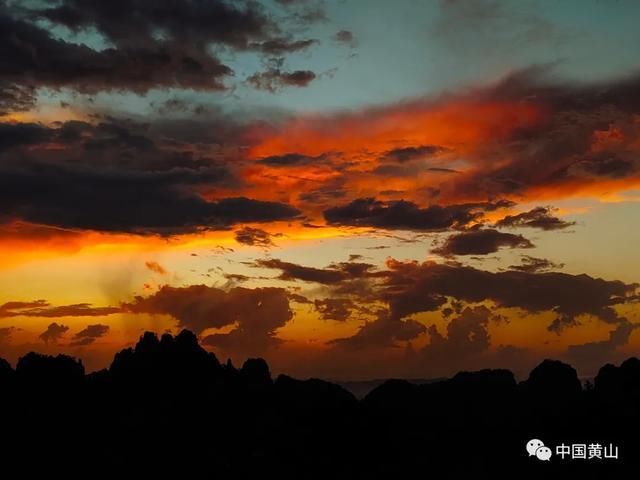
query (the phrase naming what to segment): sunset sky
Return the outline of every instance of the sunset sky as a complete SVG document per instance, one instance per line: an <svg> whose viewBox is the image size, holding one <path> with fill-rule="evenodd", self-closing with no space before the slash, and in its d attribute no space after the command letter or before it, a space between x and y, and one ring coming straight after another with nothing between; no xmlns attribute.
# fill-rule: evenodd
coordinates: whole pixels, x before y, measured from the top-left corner
<svg viewBox="0 0 640 480"><path fill-rule="evenodd" d="M465 0L270 0L254 1L190 0L0 0L0 355L13 363L28 350L81 357L89 371L108 367L114 353L133 344L145 330L176 333L187 327L222 360L264 356L275 372L340 379L439 377L465 369L505 367L520 375L544 358L562 358L588 377L604 364L640 353L640 61L638 57L640 2L629 0L521 1Z"/></svg>

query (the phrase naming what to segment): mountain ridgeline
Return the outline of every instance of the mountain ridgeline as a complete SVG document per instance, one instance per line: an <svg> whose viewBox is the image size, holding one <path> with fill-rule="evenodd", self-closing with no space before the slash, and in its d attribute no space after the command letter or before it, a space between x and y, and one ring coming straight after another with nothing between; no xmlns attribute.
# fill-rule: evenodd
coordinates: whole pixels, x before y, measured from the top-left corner
<svg viewBox="0 0 640 480"><path fill-rule="evenodd" d="M15 369L0 359L0 406L2 413L2 447L4 469L16 468L26 478L35 473L90 478L151 477L172 474L177 478L289 478L304 479L413 478L418 471L420 478L460 478L471 473L538 478L550 471L580 472L582 477L637 467L640 442L640 360L633 357L618 366L604 365L593 382L584 389L573 368L559 361L546 360L536 367L525 381L517 383L509 370L487 370L459 373L450 379L419 385L402 380L388 380L359 401L343 387L318 379L298 380L282 374L273 381L267 363L261 359L248 359L241 368L219 362L216 356L200 347L194 334L185 330L176 336L145 333L135 347L117 353L110 368L86 375L81 362L65 355L53 357L30 352L19 360ZM547 444L572 443L615 443L620 449L618 460L562 460L557 457L546 463L528 455L524 446L530 438L539 438Z"/></svg>

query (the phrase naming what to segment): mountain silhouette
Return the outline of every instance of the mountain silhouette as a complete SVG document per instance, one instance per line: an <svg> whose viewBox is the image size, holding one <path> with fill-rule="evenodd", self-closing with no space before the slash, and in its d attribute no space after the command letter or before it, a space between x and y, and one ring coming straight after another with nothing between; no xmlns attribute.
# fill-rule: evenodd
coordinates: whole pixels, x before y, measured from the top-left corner
<svg viewBox="0 0 640 480"><path fill-rule="evenodd" d="M193 332L185 330L177 335L145 333L134 347L117 352L109 368L86 375L82 362L66 355L50 356L30 352L19 360L15 368L0 358L0 407L3 414L2 452L5 471L19 471L21 476L108 477L242 478L350 479L369 478L461 478L471 474L479 476L539 478L552 472L583 477L624 475L638 467L640 415L640 360L631 357L619 366L603 365L590 388L583 388L573 367L557 360L544 360L519 384L510 371L500 369L458 373L452 378L418 384L399 379L384 381L359 400L342 386L319 379L296 379L282 374L273 380L268 363L260 358L248 358L239 369L202 348ZM528 455L524 446L530 438L541 439L547 446L568 443L616 444L620 451L618 459L562 460L556 456L546 463Z"/></svg>

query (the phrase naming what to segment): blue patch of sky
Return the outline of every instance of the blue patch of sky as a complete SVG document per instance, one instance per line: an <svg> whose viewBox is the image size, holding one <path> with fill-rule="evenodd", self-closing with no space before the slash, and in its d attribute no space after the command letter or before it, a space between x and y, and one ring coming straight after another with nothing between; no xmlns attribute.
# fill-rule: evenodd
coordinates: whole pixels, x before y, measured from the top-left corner
<svg viewBox="0 0 640 480"><path fill-rule="evenodd" d="M245 82L249 76L268 68L263 57L254 52L234 52L217 47L216 54L236 72L226 83L233 89L227 92L183 92L151 91L146 96L118 93L103 93L94 98L94 108L122 108L125 113L154 114L151 105L176 96L200 105L214 105L229 112L254 108L265 110L270 108L295 112L361 108L419 96L430 96L492 81L512 71L535 65L553 65L550 74L569 81L600 81L633 73L638 67L637 51L631 46L640 44L640 30L636 27L640 14L640 2L628 0L524 0L517 2L498 2L490 0L471 2L397 0L393 2L364 0L326 1L327 21L317 23L298 33L297 38L314 38L320 42L306 50L287 55L281 71L312 70L318 77L306 88L286 87L274 94L256 90ZM108 48L108 42L95 31L74 32L56 26L52 31L57 37L99 49ZM357 40L355 48L335 41L334 35L342 29L351 31Z"/></svg>

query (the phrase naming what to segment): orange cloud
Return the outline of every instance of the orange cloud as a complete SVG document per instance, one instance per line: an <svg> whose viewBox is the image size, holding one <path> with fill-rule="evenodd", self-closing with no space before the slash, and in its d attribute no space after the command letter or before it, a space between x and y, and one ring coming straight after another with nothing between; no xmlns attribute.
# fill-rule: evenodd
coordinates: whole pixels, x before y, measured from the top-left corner
<svg viewBox="0 0 640 480"><path fill-rule="evenodd" d="M486 142L491 139L501 139L516 129L534 126L544 118L544 110L532 103L475 100L471 98L456 100L435 102L417 101L384 108L372 109L357 113L352 112L326 116L312 115L295 118L277 127L255 127L251 134L257 141L248 151L252 159L293 152L309 155L319 155L329 152L358 153L372 155L378 155L395 148L419 145L432 144L464 150Z"/></svg>
<svg viewBox="0 0 640 480"><path fill-rule="evenodd" d="M412 200L419 204L479 201L497 197L531 201L580 196L606 199L640 186L640 165L636 160L640 151L640 116L633 110L639 108L625 100L630 89L637 89L637 79L606 85L607 96L596 95L603 86L558 86L536 77L535 72L521 72L488 87L432 100L422 99L355 112L301 115L276 125L258 124L249 129L248 158L255 161L241 172L254 193L294 204L315 219L327 205L367 196ZM402 149L415 152L432 150L425 158L388 155ZM297 156L307 157L293 163Z"/></svg>

